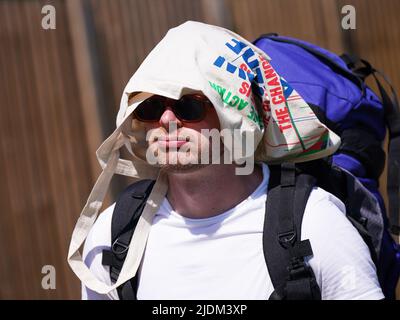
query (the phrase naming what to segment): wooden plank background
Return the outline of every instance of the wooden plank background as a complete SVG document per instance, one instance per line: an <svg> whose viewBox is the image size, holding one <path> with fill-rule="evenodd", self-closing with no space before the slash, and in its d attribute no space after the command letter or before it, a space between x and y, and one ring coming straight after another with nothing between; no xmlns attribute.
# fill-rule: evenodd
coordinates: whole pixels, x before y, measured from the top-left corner
<svg viewBox="0 0 400 320"><path fill-rule="evenodd" d="M400 10L400 2L396 0L219 0L89 0L17 1L5 0L0 2L0 133L1 137L0 154L0 246L3 257L0 262L0 299L80 299L80 284L67 266L66 259L70 236L75 222L97 176L99 169L94 153L102 140L112 132L121 93L127 81L156 43L161 39L168 29L188 20L202 21L228 27L252 41L261 33L272 32L297 37L316 43L338 53L348 49L366 58L389 75L396 89L400 90L400 31L397 15ZM340 8L347 3L355 6L357 15L357 30L342 30ZM41 9L46 3L56 7L56 30L42 30L41 25ZM56 290L44 290L41 286L43 265L53 265L56 269ZM106 205L110 203L128 181L115 177Z"/></svg>

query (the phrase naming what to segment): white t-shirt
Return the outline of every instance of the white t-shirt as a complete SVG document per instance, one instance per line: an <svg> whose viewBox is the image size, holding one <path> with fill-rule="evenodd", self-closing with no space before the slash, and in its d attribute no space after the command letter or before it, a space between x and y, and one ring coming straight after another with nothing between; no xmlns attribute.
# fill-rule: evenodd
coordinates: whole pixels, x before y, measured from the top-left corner
<svg viewBox="0 0 400 320"><path fill-rule="evenodd" d="M263 163L263 181L249 197L231 209L214 217L202 219L192 219L186 218L174 211L166 197L153 221L142 263L139 270L138 299L216 300L225 299L268 299L273 291L273 287L263 254L262 237L269 172L269 167ZM345 216L345 206L339 199L322 189L317 187L312 190L306 206L302 226L302 239L309 239L314 255L308 261L314 272L318 284L321 289L322 299L328 300L337 299L384 299L377 277L375 266L371 259L369 250L359 234ZM86 241L83 254L85 263L98 278L110 285L109 267L101 265L102 250L111 247L111 221L114 204L100 215ZM98 294L82 286L82 299L118 299L116 289L107 295Z"/></svg>

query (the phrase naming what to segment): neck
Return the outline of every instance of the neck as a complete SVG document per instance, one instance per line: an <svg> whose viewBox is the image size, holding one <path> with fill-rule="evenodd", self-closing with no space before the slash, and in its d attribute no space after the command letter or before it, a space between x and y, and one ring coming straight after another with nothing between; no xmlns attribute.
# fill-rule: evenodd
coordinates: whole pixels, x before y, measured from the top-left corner
<svg viewBox="0 0 400 320"><path fill-rule="evenodd" d="M256 165L253 171L250 175L235 175L236 164L212 164L189 172L168 172L168 189L167 198L174 210L183 216L190 218L205 218L214 216L222 213L232 208L245 199L258 187L262 180L263 176L261 167Z"/></svg>

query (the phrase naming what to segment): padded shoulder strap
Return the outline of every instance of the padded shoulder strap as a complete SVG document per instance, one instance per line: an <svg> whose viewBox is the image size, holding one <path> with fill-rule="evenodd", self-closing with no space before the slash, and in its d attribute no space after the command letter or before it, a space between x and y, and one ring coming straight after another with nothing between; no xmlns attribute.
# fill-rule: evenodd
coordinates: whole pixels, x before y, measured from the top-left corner
<svg viewBox="0 0 400 320"><path fill-rule="evenodd" d="M312 175L302 174L296 175L295 164L285 163L280 166L270 166L271 173L267 198L263 237L263 246L264 254L271 279L275 289L274 293L271 295L270 300L284 299L293 300L320 299L321 295L312 270L305 262L304 258L313 254L309 240L305 240L301 241L301 224L307 200L315 183L315 179Z"/></svg>
<svg viewBox="0 0 400 320"><path fill-rule="evenodd" d="M126 231L132 230L136 225L138 218L140 217L141 211L138 210L145 202L150 193L155 182L154 180L141 180L137 182L132 184L122 192L116 203L113 214L112 221L112 237L113 243L119 239Z"/></svg>
<svg viewBox="0 0 400 320"><path fill-rule="evenodd" d="M113 283L117 281L120 272L124 263L131 239L148 197L155 182L154 180L141 180L133 184L123 191L116 203L113 213L111 229L111 233L112 237L111 242L112 243L111 250L103 250L103 255L102 264L110 266L110 276ZM136 277L117 288L120 299L136 299L135 291L136 283Z"/></svg>

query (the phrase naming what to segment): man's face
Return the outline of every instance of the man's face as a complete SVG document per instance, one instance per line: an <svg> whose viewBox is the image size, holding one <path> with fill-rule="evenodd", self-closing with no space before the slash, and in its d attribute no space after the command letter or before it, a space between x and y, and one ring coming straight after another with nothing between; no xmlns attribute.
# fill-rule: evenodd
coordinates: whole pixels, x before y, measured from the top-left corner
<svg viewBox="0 0 400 320"><path fill-rule="evenodd" d="M206 164L211 163L212 156L219 157L222 149L219 136L220 124L216 111L210 101L204 95L197 94L184 96L179 101L161 96L153 96L146 101L143 105L139 105L133 114L135 125L144 130L145 136L140 137L147 140L138 142L145 143L147 148L145 158L151 164L155 164L166 169L176 171L182 171L191 170ZM215 136L212 140L210 134L214 133ZM216 143L219 147L215 150Z"/></svg>

